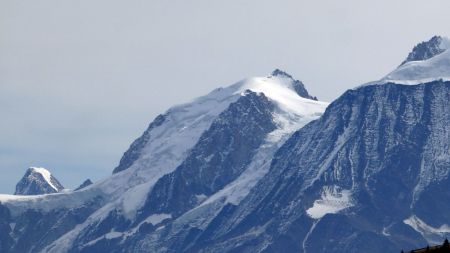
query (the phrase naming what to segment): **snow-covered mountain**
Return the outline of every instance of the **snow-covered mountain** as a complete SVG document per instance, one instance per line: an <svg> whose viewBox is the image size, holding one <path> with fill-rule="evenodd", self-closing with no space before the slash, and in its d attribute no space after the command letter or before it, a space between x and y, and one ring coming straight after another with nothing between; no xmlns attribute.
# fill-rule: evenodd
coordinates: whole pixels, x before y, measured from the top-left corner
<svg viewBox="0 0 450 253"><path fill-rule="evenodd" d="M403 66L406 63L416 61L422 61L427 60L437 55L442 53L450 48L450 41L447 37L435 36L428 41L417 44L402 63Z"/></svg>
<svg viewBox="0 0 450 253"><path fill-rule="evenodd" d="M381 83L390 82L402 84L419 84L441 79L446 80L450 80L450 49L450 39L443 37L436 36L426 42L423 42L417 45L408 56L406 60L396 69L383 78Z"/></svg>
<svg viewBox="0 0 450 253"><path fill-rule="evenodd" d="M104 180L75 191L39 196L0 195L0 252L11 252L328 252L396 252L441 242L450 232L450 190L448 186L450 182L450 88L449 75L450 51L445 38L433 37L430 41L418 44L399 67L383 78L348 91L331 104L318 101L307 92L303 84L278 69L268 76L246 79L228 87L218 89L189 103L174 107L157 117L125 153L113 174Z"/></svg>
<svg viewBox="0 0 450 253"><path fill-rule="evenodd" d="M309 122L320 117L328 104L320 101L308 94L303 84L281 70L275 70L271 75L264 77L248 78L228 87L218 89L189 103L171 108L152 122L142 136L135 141L124 155L111 177L82 189L68 193L38 197L16 197L0 194L0 199L9 210L15 220L29 220L27 210L34 210L44 216L41 218L49 221L46 228L51 230L33 245L33 250L60 252L77 249L84 250L97 247L109 238L124 234L115 231L126 231L131 234L150 223L156 225L162 220L174 218L200 204L226 198L228 202L237 203L245 197L253 186L268 172L271 158L275 152L292 133ZM34 235L35 227L27 223L27 229L11 231L13 238L23 238ZM31 243L13 245L11 251L30 250ZM184 187L180 184L172 183L172 179L184 182L186 178L195 187ZM163 199L159 208L148 204L151 198ZM166 194L166 187L172 191L176 190L185 195Z"/></svg>
<svg viewBox="0 0 450 253"><path fill-rule="evenodd" d="M16 188L15 195L35 195L55 193L59 192L65 188L61 184L47 169L38 167L30 167L26 172L22 179L17 183Z"/></svg>

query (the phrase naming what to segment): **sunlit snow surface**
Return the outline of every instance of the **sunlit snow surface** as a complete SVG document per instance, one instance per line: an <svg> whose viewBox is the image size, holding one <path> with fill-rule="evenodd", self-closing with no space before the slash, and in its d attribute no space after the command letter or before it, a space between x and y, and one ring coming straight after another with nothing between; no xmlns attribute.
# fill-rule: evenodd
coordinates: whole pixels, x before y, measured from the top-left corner
<svg viewBox="0 0 450 253"><path fill-rule="evenodd" d="M348 190L341 190L336 187L325 187L322 192L320 199L315 200L312 207L306 210L308 215L312 218L317 219L321 218L325 215L331 213L337 213L340 211L352 206L351 192Z"/></svg>
<svg viewBox="0 0 450 253"><path fill-rule="evenodd" d="M389 82L405 84L419 84L441 79L447 80L450 79L450 50L446 50L446 51L427 60L421 61L416 61L408 62L403 65L399 67L395 70L382 79L383 82Z"/></svg>
<svg viewBox="0 0 450 253"><path fill-rule="evenodd" d="M38 173L42 175L42 176L45 180L55 191L59 191L57 187L52 183L51 178L51 174L47 169L40 167L30 167L33 171Z"/></svg>
<svg viewBox="0 0 450 253"><path fill-rule="evenodd" d="M264 93L268 98L276 103L279 108L274 114L274 120L277 124L277 128L267 136L266 140L254 157L251 164L247 168L237 179L215 194L205 201L203 205L222 199L227 203L238 204L268 171L271 159L275 152L293 132L299 129L311 121L318 118L324 111L329 103L327 103L303 98L297 95L290 83L291 79L284 77L267 77L265 78L254 78L246 80L241 83L242 87L241 90L249 89L256 92Z"/></svg>
<svg viewBox="0 0 450 253"><path fill-rule="evenodd" d="M409 85L413 85L426 83L438 80L442 80L446 81L450 80L450 40L447 38L442 38L441 45L441 49L445 50L445 51L426 60L418 61L413 61L407 62L394 70L381 79L376 81L365 84L366 85L394 83Z"/></svg>

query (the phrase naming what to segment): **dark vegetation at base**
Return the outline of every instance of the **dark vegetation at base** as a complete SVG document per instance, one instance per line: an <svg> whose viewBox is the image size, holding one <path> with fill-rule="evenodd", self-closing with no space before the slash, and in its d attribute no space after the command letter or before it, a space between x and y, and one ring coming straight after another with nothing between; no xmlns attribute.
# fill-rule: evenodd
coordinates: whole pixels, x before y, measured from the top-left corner
<svg viewBox="0 0 450 253"><path fill-rule="evenodd" d="M449 242L446 238L444 242L442 245L432 246L428 246L424 248L412 250L408 252L412 253L426 253L430 252L435 253L450 253L450 247ZM405 253L403 250L400 252Z"/></svg>

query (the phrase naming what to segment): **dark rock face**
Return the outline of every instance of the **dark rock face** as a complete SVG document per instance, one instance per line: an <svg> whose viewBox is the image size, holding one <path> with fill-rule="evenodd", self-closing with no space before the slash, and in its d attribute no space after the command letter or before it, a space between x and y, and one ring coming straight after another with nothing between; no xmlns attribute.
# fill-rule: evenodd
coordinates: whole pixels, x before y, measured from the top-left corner
<svg viewBox="0 0 450 253"><path fill-rule="evenodd" d="M140 156L143 148L144 148L151 136L151 130L159 126L164 123L165 119L165 115L158 115L154 120L149 126L142 136L135 140L124 154L120 161L119 165L113 170L113 174L117 173L126 169L130 167Z"/></svg>
<svg viewBox="0 0 450 253"><path fill-rule="evenodd" d="M208 196L216 192L239 176L252 160L254 153L264 142L266 136L276 128L272 113L275 107L263 94L247 91L246 94L233 103L214 120L209 129L203 133L198 142L192 149L184 162L171 173L159 179L153 188L144 206L139 212L135 220L131 221L127 220L119 213L112 212L100 223L91 224L76 241L77 246L73 247L73 252L107 252L120 252L124 251L143 252L145 248L139 249L129 249L129 245L136 245L141 237L156 231L156 225L144 221L145 218L162 213L170 214L171 218L163 220L158 226L169 225L170 221L202 202L200 196ZM111 230L122 232L137 226L143 222L146 224L140 226L137 233L127 238L126 247L116 245L122 240L104 240L92 245L87 246L86 243L100 237Z"/></svg>
<svg viewBox="0 0 450 253"><path fill-rule="evenodd" d="M230 222L221 225L211 234L209 244L204 250L214 249L219 244L224 247L223 252L233 252L233 239L238 235L248 234L251 230L264 224L269 224L261 235L253 236L239 243L243 243L268 237L254 248L263 247L269 240L271 245L265 252L276 252L283 249L284 245L290 245L290 252L352 252L364 244L366 252L395 252L399 249L415 248L426 243L420 234L403 222L414 214L436 228L450 221L445 211L437 215L431 215L438 210L447 210L449 204L436 198L447 198L450 190L443 187L449 179L448 150L450 131L450 108L445 105L450 96L450 83L437 81L426 85L408 86L391 84L365 87L347 92L329 107L322 118L309 124L296 133L278 152L271 166L271 171L238 208ZM318 220L313 220L304 212L313 205L313 200L319 198L323 187L332 185L352 191L352 206L339 215L329 214ZM309 227L307 233L298 226Z"/></svg>
<svg viewBox="0 0 450 253"><path fill-rule="evenodd" d="M18 183L16 187L15 195L38 195L43 194L56 193L60 191L64 188L58 180L54 177L46 170L42 168L38 168L30 167L26 172L24 176Z"/></svg>
<svg viewBox="0 0 450 253"><path fill-rule="evenodd" d="M73 208L59 208L45 212L39 210L29 209L22 213L13 215L7 205L0 202L0 252L22 253L23 252L40 252L49 244L69 231L75 228L75 226L81 223L99 207L99 203L102 203L102 199L94 198L91 202L87 202L83 205Z"/></svg>
<svg viewBox="0 0 450 253"><path fill-rule="evenodd" d="M435 56L445 51L446 50L442 48L441 44L443 40L443 38L439 36L434 36L428 41L417 44L409 54L407 58L401 65L411 61L417 61L426 60Z"/></svg>
<svg viewBox="0 0 450 253"><path fill-rule="evenodd" d="M94 183L89 179L86 180L78 187L73 191L76 191L82 189Z"/></svg>
<svg viewBox="0 0 450 253"><path fill-rule="evenodd" d="M4 206L0 203L0 252L9 252L11 247L14 245L14 240L12 237L12 226L11 216L8 208Z"/></svg>
<svg viewBox="0 0 450 253"><path fill-rule="evenodd" d="M251 161L254 153L264 141L266 135L276 128L271 115L274 108L273 104L262 94L247 91L246 95L242 97L236 102L231 104L228 109L221 113L208 130L204 133L187 158L176 170L160 179L154 187L148 199L147 208L151 213L170 213L181 214L199 203L198 196L208 196L216 192L238 177Z"/></svg>
<svg viewBox="0 0 450 253"><path fill-rule="evenodd" d="M438 210L448 210L450 204L439 199L447 199L450 192L448 188L450 166L447 148L450 143L450 108L445 104L450 98L450 82L436 81L428 84L409 86L391 84L370 86L348 91L328 107L323 117L307 125L293 135L278 151L273 161L269 172L239 205L225 204L210 217L208 213L198 209L198 217L184 224L185 217L195 217L196 196L200 194L208 195L220 188L215 179L226 178L219 182L227 182L233 177L225 174L228 168L240 168L234 164L212 162L217 154L229 154L230 140L219 133L228 131L219 118L204 135L183 164L175 171L157 183L141 213L143 218L156 213L172 213L173 217L156 226L143 226L134 235L119 243L117 238L84 248L84 252L94 252L100 245L112 252L130 251L143 252L147 250L159 252L354 252L398 252L402 249L413 249L427 244L426 238L404 221L415 215L430 226L437 228L450 222L446 211L433 215ZM320 217L312 218L307 212L323 194L324 190L330 188L350 191L350 204L339 212L331 211ZM126 223L117 218L110 220L110 225L120 223L125 232ZM244 105L249 102L240 101L235 109L252 108ZM196 226L197 219L203 220L207 225ZM438 242L448 234L435 235ZM254 117L253 122L262 122ZM270 127L260 133L269 131Z"/></svg>
<svg viewBox="0 0 450 253"><path fill-rule="evenodd" d="M323 117L310 123L292 136L277 153L272 163L270 171L238 206L225 205L204 230L193 227L177 228L166 225L164 229L140 236L136 244L126 246L133 250L147 248L168 248L164 252L335 252L358 252L362 249L366 252L397 252L402 249L414 249L427 244L425 237L404 222L414 214L429 225L437 228L450 221L445 211L435 215L436 210L447 210L450 206L447 202L437 200L448 198L449 163L448 147L450 143L450 109L446 103L450 98L450 82L435 81L431 83L414 86L391 84L363 87L357 90L350 90L329 106ZM312 219L307 212L320 197L324 188L331 186L351 191L351 205L337 214L329 213L320 218Z"/></svg>

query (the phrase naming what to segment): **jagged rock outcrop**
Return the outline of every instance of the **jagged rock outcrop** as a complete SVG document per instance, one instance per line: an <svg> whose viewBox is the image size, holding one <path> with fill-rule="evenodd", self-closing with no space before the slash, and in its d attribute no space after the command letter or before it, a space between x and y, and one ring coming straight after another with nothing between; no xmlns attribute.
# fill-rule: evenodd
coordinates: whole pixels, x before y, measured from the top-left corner
<svg viewBox="0 0 450 253"><path fill-rule="evenodd" d="M429 41L418 43L409 54L405 60L401 65L402 65L408 62L415 61L421 61L429 59L447 50L450 46L450 42L447 38L439 36L433 36Z"/></svg>

